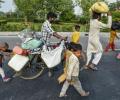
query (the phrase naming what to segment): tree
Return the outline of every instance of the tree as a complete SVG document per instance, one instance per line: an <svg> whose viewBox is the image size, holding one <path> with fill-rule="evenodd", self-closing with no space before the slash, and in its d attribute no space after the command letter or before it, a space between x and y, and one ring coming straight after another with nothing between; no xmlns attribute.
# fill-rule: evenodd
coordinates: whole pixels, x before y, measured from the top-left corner
<svg viewBox="0 0 120 100"><path fill-rule="evenodd" d="M5 3L1 0L0 1L0 6L1 8L1 3Z"/></svg>
<svg viewBox="0 0 120 100"><path fill-rule="evenodd" d="M83 10L83 15L88 16L89 14L89 10L92 5L96 2L100 1L104 1L105 3L105 0L76 0L80 6Z"/></svg>
<svg viewBox="0 0 120 100"><path fill-rule="evenodd" d="M120 10L120 1L116 1L118 2L110 3L109 6L110 10L112 11L116 10Z"/></svg>
<svg viewBox="0 0 120 100"><path fill-rule="evenodd" d="M24 13L24 15L28 20L32 18L30 17L37 16L38 13L44 13L44 16L41 17L45 17L46 13L50 11L57 12L61 12L65 10L70 9L71 11L72 5L72 0L58 0L60 1L56 0L14 0L14 1L16 5L18 10Z"/></svg>

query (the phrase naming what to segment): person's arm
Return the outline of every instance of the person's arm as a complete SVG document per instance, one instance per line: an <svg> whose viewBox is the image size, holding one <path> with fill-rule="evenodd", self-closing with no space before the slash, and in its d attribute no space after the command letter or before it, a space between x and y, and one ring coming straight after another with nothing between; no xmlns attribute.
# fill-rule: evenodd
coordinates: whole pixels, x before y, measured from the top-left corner
<svg viewBox="0 0 120 100"><path fill-rule="evenodd" d="M53 36L57 38L62 40L66 40L66 37L63 37L56 32L53 32Z"/></svg>
<svg viewBox="0 0 120 100"><path fill-rule="evenodd" d="M110 13L108 13L108 20L107 24L105 24L101 22L99 22L99 27L102 28L111 28L112 22L112 17Z"/></svg>

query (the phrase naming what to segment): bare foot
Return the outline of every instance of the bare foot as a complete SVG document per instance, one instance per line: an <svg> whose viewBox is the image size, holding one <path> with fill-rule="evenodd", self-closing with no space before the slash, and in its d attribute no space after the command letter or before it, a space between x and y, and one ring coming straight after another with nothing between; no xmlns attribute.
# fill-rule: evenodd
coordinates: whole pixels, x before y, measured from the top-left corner
<svg viewBox="0 0 120 100"><path fill-rule="evenodd" d="M59 97L62 98L63 97L67 97L67 95L65 94L60 94Z"/></svg>
<svg viewBox="0 0 120 100"><path fill-rule="evenodd" d="M86 92L83 94L80 95L82 96L89 96L90 92Z"/></svg>

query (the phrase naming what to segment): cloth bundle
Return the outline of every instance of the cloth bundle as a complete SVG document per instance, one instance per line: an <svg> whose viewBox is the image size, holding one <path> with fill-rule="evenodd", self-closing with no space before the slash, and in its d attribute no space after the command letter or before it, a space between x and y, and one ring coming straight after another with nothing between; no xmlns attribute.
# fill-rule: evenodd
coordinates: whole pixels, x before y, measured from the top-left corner
<svg viewBox="0 0 120 100"><path fill-rule="evenodd" d="M91 13L93 11L99 13L107 13L109 10L108 5L104 2L97 2L92 5L92 6L89 10Z"/></svg>

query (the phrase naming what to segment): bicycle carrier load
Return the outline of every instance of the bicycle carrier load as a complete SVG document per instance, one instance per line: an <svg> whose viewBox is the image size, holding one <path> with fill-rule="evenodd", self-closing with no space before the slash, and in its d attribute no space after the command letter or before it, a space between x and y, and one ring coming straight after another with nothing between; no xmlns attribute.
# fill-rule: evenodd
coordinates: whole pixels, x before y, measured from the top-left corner
<svg viewBox="0 0 120 100"><path fill-rule="evenodd" d="M34 49L43 45L44 43L42 39L39 39L39 40L34 37L36 37L35 34L36 36L35 32L30 29L24 29L24 30L20 32L18 36L22 41L21 47L24 49L30 49L30 50Z"/></svg>
<svg viewBox="0 0 120 100"><path fill-rule="evenodd" d="M62 41L60 45L59 46L59 47L54 48L56 49L51 50L47 50L47 49L41 52L41 57L47 66L48 68L52 68L59 64L61 61L61 56L64 46L64 41Z"/></svg>
<svg viewBox="0 0 120 100"><path fill-rule="evenodd" d="M8 63L9 66L13 69L18 72L19 71L26 65L29 60L30 59L26 56L15 54L12 58Z"/></svg>

